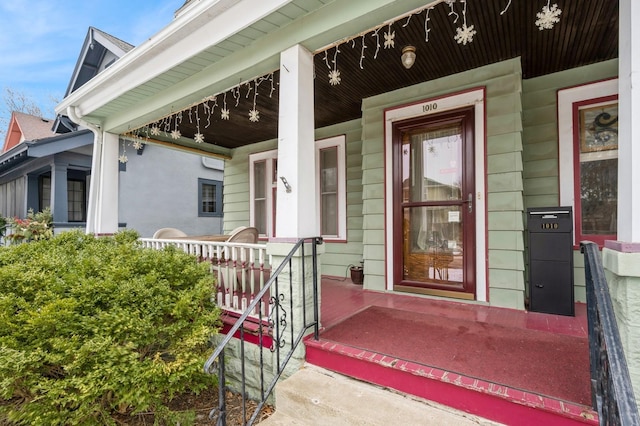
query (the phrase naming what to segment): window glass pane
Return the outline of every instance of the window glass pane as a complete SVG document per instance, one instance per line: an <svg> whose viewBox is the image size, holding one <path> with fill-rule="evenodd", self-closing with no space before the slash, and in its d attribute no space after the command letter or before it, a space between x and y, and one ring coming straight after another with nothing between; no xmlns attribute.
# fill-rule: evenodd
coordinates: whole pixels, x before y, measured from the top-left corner
<svg viewBox="0 0 640 426"><path fill-rule="evenodd" d="M254 163L254 198L253 202L254 210L254 225L258 230L259 234L267 234L267 228L266 224L267 220L266 177L267 179L266 161L259 161Z"/></svg>
<svg viewBox="0 0 640 426"><path fill-rule="evenodd" d="M321 198L322 205L321 208L322 232L321 230L322 235L331 235L333 236L338 235L338 217L337 213L338 209L338 203L337 194L323 194Z"/></svg>
<svg viewBox="0 0 640 426"><path fill-rule="evenodd" d="M216 186L211 184L202 184L202 195L201 193L202 201L202 213L216 213Z"/></svg>
<svg viewBox="0 0 640 426"><path fill-rule="evenodd" d="M617 231L617 225L618 131L618 102L589 105L579 108L579 144L578 148L580 163L580 178L579 189L581 220L581 235L615 235Z"/></svg>
<svg viewBox="0 0 640 426"><path fill-rule="evenodd" d="M44 210L45 208L50 207L51 195L51 178L47 176L41 176L40 179L40 210Z"/></svg>
<svg viewBox="0 0 640 426"><path fill-rule="evenodd" d="M84 215L85 209L84 210L85 202L85 185L84 181L72 180L67 180L68 214L68 221L72 222L75 221L84 221L85 219Z"/></svg>
<svg viewBox="0 0 640 426"><path fill-rule="evenodd" d="M265 177L266 171L266 161L254 162L254 193L256 199L265 199L266 187Z"/></svg>
<svg viewBox="0 0 640 426"><path fill-rule="evenodd" d="M460 206L439 206L435 207L408 207L403 209L403 233L404 237L403 258L403 280L422 282L435 280L443 284L451 284L462 283L464 278L463 257L463 215Z"/></svg>
<svg viewBox="0 0 640 426"><path fill-rule="evenodd" d="M263 235L267 234L267 230L266 221L267 217L266 212L266 200L254 200L254 218L255 220L254 225L258 230L259 234Z"/></svg>
<svg viewBox="0 0 640 426"><path fill-rule="evenodd" d="M321 186L322 193L330 192L337 193L338 181L338 170L337 147L333 147L320 150Z"/></svg>
<svg viewBox="0 0 640 426"><path fill-rule="evenodd" d="M415 202L461 200L462 164L462 129L460 124L450 124L445 126L419 130L405 133L402 140L403 196L403 202Z"/></svg>
<svg viewBox="0 0 640 426"><path fill-rule="evenodd" d="M580 166L581 198L582 235L613 235L617 233L617 166L618 160L617 158L603 160L582 162Z"/></svg>
<svg viewBox="0 0 640 426"><path fill-rule="evenodd" d="M335 146L320 150L320 185L321 195L320 199L321 203L321 235L338 235L338 148Z"/></svg>

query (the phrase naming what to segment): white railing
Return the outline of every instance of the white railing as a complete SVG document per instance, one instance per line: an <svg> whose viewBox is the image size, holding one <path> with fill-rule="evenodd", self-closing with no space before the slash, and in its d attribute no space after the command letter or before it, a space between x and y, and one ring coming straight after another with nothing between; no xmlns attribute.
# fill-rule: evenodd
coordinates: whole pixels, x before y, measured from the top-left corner
<svg viewBox="0 0 640 426"><path fill-rule="evenodd" d="M222 309L239 314L243 313L268 280L270 276L272 262L271 256L266 254L266 245L262 244L235 243L231 242L215 242L181 239L163 239L139 238L143 247L156 249L160 250L168 246L173 246L197 257L199 261L208 262L215 281L216 302ZM269 314L268 295L261 305L263 318ZM254 315L258 316L257 310Z"/></svg>

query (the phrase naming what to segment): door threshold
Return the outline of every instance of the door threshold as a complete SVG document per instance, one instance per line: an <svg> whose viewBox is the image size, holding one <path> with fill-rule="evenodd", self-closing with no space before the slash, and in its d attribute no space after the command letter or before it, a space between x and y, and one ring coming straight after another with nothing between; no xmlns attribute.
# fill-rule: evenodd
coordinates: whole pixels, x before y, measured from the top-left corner
<svg viewBox="0 0 640 426"><path fill-rule="evenodd" d="M436 289L432 289L416 287L408 286L397 285L393 287L394 291L409 293L413 293L426 295L443 297L456 299L471 300L475 300L475 296L474 294L455 291Z"/></svg>

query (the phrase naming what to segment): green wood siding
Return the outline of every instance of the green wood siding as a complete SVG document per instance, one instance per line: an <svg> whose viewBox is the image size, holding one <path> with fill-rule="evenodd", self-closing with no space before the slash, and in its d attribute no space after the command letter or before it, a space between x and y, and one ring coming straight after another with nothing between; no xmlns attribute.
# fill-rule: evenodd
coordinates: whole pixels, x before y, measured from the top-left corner
<svg viewBox="0 0 640 426"><path fill-rule="evenodd" d="M617 60L612 60L523 81L523 154L524 176L524 198L525 208L536 207L559 206L559 175L557 119L557 90L617 76L618 66ZM585 302L584 271L582 256L578 251L574 252L574 271L575 301Z"/></svg>
<svg viewBox="0 0 640 426"><path fill-rule="evenodd" d="M362 145L363 169L363 233L365 265L365 286L370 289L385 290L384 213L384 184L383 180L384 164L384 109L467 89L486 86L487 187L488 193L487 208L488 238L489 297L492 305L523 309L524 305L523 183L522 175L524 166L522 159L522 115L521 98L522 86L520 60L515 59L472 70L370 98L363 101L363 141Z"/></svg>

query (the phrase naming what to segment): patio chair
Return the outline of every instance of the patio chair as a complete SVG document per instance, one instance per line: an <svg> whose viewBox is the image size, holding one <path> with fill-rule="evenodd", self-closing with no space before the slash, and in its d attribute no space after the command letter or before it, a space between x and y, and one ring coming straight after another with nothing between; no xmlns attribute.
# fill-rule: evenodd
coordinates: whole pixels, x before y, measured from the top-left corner
<svg viewBox="0 0 640 426"><path fill-rule="evenodd" d="M161 228L156 231L153 235L152 239L161 239L175 237L185 237L188 235L187 234L180 230L175 228Z"/></svg>
<svg viewBox="0 0 640 426"><path fill-rule="evenodd" d="M233 230L226 242L252 243L257 243L258 239L258 232L257 228L253 227L240 227Z"/></svg>

